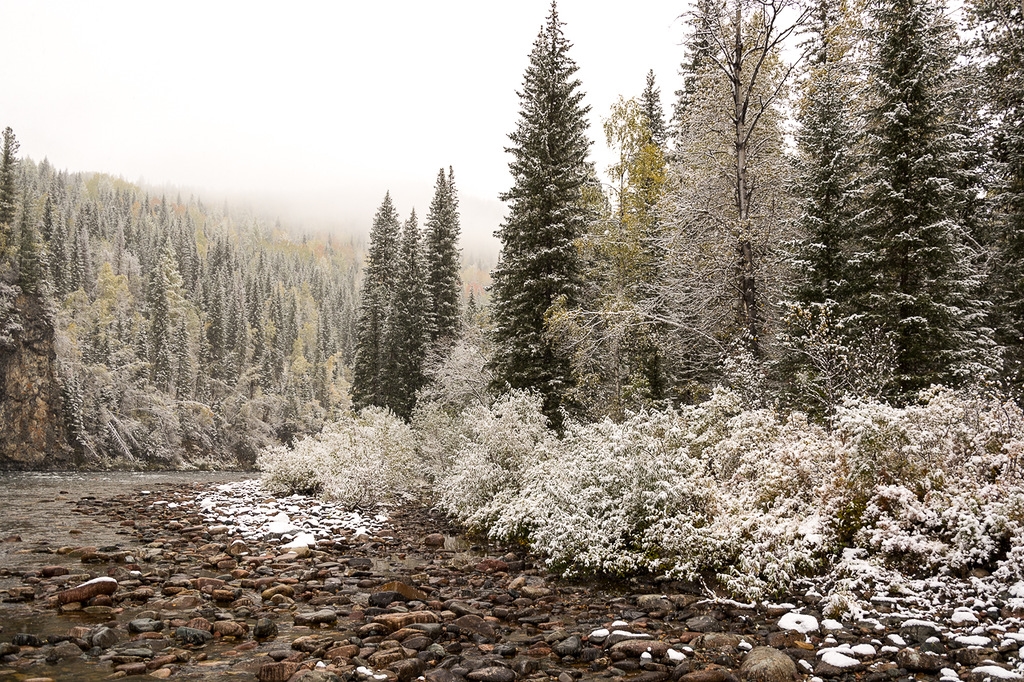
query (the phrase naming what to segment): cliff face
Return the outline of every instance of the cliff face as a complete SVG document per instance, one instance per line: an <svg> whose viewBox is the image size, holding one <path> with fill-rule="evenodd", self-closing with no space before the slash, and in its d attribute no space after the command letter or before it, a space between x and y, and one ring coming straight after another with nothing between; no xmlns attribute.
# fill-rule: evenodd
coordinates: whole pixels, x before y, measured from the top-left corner
<svg viewBox="0 0 1024 682"><path fill-rule="evenodd" d="M69 434L63 412L61 391L56 376L56 355L54 345L54 330L43 311L39 298L33 295L20 295L17 299L17 313L21 319L22 330L14 334L14 347L0 350L0 470L63 469L75 466L75 452L69 444Z"/></svg>

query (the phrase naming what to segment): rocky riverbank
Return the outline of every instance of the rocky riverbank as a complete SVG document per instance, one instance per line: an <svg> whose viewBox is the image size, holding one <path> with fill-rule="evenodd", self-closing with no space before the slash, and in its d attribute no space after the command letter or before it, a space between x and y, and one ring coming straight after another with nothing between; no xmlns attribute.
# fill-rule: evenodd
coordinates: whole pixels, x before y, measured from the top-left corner
<svg viewBox="0 0 1024 682"><path fill-rule="evenodd" d="M849 582L849 607L839 620L826 618L821 590L813 585L782 603L741 603L674 582L567 583L550 578L537 558L513 549L469 545L446 521L415 500L371 517L347 512L310 498L274 499L253 482L222 484L163 485L141 494L67 500L68 512L107 532L116 527L118 543L90 546L88 532L77 536L83 544L59 546L16 536L5 538L20 560L0 571L0 681L113 679L130 676L182 679L234 679L266 682L342 680L457 682L509 682L529 679L568 682L579 679L704 682L777 682L800 679L1019 681L1024 609L1018 595L996 589L979 577L956 581L942 578L889 585Z"/></svg>

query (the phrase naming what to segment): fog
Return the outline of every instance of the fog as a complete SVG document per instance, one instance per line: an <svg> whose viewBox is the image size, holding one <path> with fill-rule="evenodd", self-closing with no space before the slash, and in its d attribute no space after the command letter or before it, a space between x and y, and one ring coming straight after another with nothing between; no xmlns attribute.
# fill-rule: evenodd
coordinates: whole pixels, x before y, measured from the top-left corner
<svg viewBox="0 0 1024 682"><path fill-rule="evenodd" d="M511 185L504 148L517 118L519 89L532 43L549 10L549 0L525 0L514 3L481 3L468 0L294 3L226 2L38 2L0 0L6 30L0 67L0 124L13 126L24 154L73 171L98 171L157 186L174 185L212 200L242 201L300 227L365 233L386 190L404 215L413 207L425 217L438 168L453 166L461 201L466 249L497 249L493 235L505 210L497 196ZM621 3L561 0L559 9L591 111L592 158L600 171L609 163L600 124L617 95L638 96L649 68L656 70L667 113L678 85L684 3L655 0L632 2L627 13Z"/></svg>

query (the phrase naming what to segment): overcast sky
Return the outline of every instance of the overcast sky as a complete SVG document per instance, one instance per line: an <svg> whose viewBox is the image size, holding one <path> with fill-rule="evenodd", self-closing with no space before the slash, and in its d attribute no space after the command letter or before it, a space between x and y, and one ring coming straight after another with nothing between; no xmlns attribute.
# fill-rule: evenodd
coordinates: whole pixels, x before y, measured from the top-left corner
<svg viewBox="0 0 1024 682"><path fill-rule="evenodd" d="M511 185L504 148L519 111L517 95L532 44L549 10L549 1L412 0L368 2L139 2L0 0L4 37L0 47L0 125L14 127L23 154L74 171L100 171L159 186L176 185L209 198L246 195L293 223L366 230L386 189L404 215L414 206L423 219L439 167L454 165L468 246L474 250L499 224L504 208L496 196ZM686 1L638 0L629 3L588 0L560 0L559 9L589 104L593 157L600 169L608 164L600 124L617 95L639 96L648 69L655 69L667 114L677 88Z"/></svg>

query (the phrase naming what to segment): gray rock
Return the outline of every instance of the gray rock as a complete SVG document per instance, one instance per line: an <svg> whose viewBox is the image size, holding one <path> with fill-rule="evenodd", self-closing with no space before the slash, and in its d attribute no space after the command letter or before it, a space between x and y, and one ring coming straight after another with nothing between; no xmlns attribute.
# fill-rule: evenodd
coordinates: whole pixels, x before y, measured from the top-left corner
<svg viewBox="0 0 1024 682"><path fill-rule="evenodd" d="M123 639L122 633L117 630L105 627L100 627L91 634L89 641L92 646L107 649L116 645Z"/></svg>
<svg viewBox="0 0 1024 682"><path fill-rule="evenodd" d="M796 666L790 657L771 647L760 646L755 648L748 653L741 664L739 672L740 679L749 682L790 682L798 678Z"/></svg>
<svg viewBox="0 0 1024 682"><path fill-rule="evenodd" d="M150 632L158 632L163 630L165 626L164 621L148 618L140 618L128 622L128 629L129 633L136 634Z"/></svg>
<svg viewBox="0 0 1024 682"><path fill-rule="evenodd" d="M673 610L673 604L667 598L662 595L652 594L642 595L637 597L637 608L644 612L661 611L669 611Z"/></svg>
<svg viewBox="0 0 1024 682"><path fill-rule="evenodd" d="M686 622L687 629L696 632L716 632L721 630L721 624L713 617L709 615L701 615L690 618Z"/></svg>
<svg viewBox="0 0 1024 682"><path fill-rule="evenodd" d="M557 643L552 646L552 651L560 657L570 656L574 657L578 656L582 648L582 641L579 635L573 635Z"/></svg>
<svg viewBox="0 0 1024 682"><path fill-rule="evenodd" d="M910 648L905 648L896 653L896 662L898 666L912 672L928 672L932 673L939 672L945 665L943 659L935 653L927 652L920 652Z"/></svg>
<svg viewBox="0 0 1024 682"><path fill-rule="evenodd" d="M497 637L493 627L481 617L474 615L465 615L452 622L458 631L478 643L493 643Z"/></svg>
<svg viewBox="0 0 1024 682"><path fill-rule="evenodd" d="M82 655L82 650L76 645L69 641L64 641L55 645L47 657L47 660L59 661L79 657Z"/></svg>
<svg viewBox="0 0 1024 682"><path fill-rule="evenodd" d="M213 635L209 632L195 628L191 628L182 626L175 631L175 638L186 644L198 645L202 645L212 639Z"/></svg>
<svg viewBox="0 0 1024 682"><path fill-rule="evenodd" d="M427 671L424 675L426 682L457 682L458 680L455 675L448 670L443 668L438 668L433 670Z"/></svg>
<svg viewBox="0 0 1024 682"><path fill-rule="evenodd" d="M466 677L473 682L513 682L516 678L516 673L512 670L508 668L497 666L490 666L477 669L468 673Z"/></svg>
<svg viewBox="0 0 1024 682"><path fill-rule="evenodd" d="M278 636L278 628L275 622L268 618L260 618L254 628L253 635L255 639L269 639Z"/></svg>

